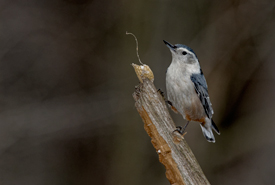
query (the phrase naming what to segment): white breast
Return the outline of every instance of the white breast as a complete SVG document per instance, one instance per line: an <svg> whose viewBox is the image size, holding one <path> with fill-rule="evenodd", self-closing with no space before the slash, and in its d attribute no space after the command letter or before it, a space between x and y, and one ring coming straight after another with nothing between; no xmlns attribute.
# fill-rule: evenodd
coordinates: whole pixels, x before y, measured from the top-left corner
<svg viewBox="0 0 275 185"><path fill-rule="evenodd" d="M200 114L204 113L204 111L199 99L197 93L195 92L194 85L190 78L191 75L195 69L186 69L186 67L177 67L180 66L176 63L172 62L167 71L166 76L166 82L167 94L168 100L172 102L173 106L179 111L186 120L185 115L185 110L191 110L192 114L194 114L194 112L198 112L195 114ZM199 104L198 109L197 107L195 111L193 105L194 107L194 102L200 103ZM196 117L196 115L193 116Z"/></svg>

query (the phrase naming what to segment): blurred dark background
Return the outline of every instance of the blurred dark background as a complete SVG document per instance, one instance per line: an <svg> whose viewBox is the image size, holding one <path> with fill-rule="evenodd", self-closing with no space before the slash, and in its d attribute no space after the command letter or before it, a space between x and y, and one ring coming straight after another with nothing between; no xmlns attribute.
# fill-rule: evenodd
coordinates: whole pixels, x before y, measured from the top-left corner
<svg viewBox="0 0 275 185"><path fill-rule="evenodd" d="M173 44L179 43L189 45L197 54L208 83L211 100L215 111L214 119L221 131L221 135L216 137L216 144L208 143L203 136L197 122L190 124L186 138L207 177L212 184L275 184L275 133L275 88L274 84L275 54L275 2L271 0L197 0L193 1L181 0L136 0L132 1L96 0L0 0L0 178L0 183L11 185L47 185L86 185L94 184L111 185L170 184L165 176L165 168L158 160L158 156L143 128L143 123L135 108L132 93L139 82L130 63L138 63L135 48L135 42L132 36L125 35L126 31L133 32L139 39L139 53L142 61L151 67L155 76L155 86L165 91L165 72L171 61L171 54L161 40L165 39ZM171 112L177 125L185 125L183 118Z"/></svg>

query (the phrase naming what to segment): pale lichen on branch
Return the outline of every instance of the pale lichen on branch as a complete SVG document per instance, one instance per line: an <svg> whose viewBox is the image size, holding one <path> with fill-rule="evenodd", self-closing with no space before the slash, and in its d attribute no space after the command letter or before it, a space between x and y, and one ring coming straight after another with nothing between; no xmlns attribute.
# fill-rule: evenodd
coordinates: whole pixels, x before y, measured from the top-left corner
<svg viewBox="0 0 275 185"><path fill-rule="evenodd" d="M153 83L154 79L154 75L152 71L148 65L142 63L139 56L138 51L138 41L136 37L133 33L126 32L127 35L131 35L135 38L136 44L136 49L137 57L141 65L139 65L132 63L132 67L133 66L138 78L139 79L141 83L143 83L143 79L146 78L150 79Z"/></svg>

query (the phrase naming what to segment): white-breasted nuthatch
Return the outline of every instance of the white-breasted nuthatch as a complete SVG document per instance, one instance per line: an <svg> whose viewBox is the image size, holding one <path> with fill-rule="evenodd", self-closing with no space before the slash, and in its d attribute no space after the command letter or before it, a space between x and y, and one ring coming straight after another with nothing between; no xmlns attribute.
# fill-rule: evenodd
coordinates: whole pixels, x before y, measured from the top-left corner
<svg viewBox="0 0 275 185"><path fill-rule="evenodd" d="M172 110L180 113L187 122L184 128L177 127L177 131L183 134L185 129L190 121L194 121L199 122L202 129L203 134L208 142L215 142L215 138L213 134L212 129L218 134L220 134L219 130L215 124L212 119L212 115L214 114L208 93L208 89L206 81L202 71L197 57L193 50L187 46L180 44L173 45L164 40L164 42L170 50L172 54L172 61L166 72L166 86L167 92L168 102L171 106Z"/></svg>

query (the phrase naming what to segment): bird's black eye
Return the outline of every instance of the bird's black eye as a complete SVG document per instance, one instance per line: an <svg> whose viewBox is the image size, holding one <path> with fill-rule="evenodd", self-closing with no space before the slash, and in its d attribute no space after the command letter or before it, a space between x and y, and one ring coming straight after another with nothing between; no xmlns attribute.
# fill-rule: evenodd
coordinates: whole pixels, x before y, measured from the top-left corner
<svg viewBox="0 0 275 185"><path fill-rule="evenodd" d="M182 54L185 55L188 53L185 51L183 51Z"/></svg>

